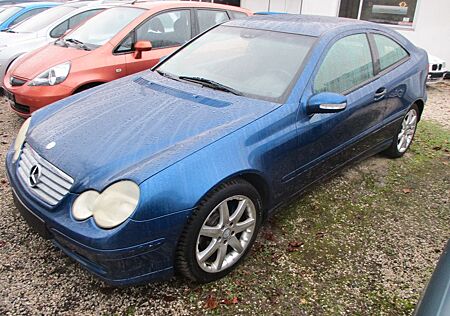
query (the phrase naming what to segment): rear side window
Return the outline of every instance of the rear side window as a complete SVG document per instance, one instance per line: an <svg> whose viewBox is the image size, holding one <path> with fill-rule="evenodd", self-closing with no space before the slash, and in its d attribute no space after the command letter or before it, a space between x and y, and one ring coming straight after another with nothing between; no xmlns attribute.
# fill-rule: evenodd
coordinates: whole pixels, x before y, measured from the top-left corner
<svg viewBox="0 0 450 316"><path fill-rule="evenodd" d="M75 15L61 23L57 26L51 31L50 36L53 38L58 38L60 37L69 30L76 28L78 25L91 17L104 10L105 9L93 9L95 10L91 10L80 13Z"/></svg>
<svg viewBox="0 0 450 316"><path fill-rule="evenodd" d="M213 10L197 10L198 21L199 25L199 32L201 33L213 26L218 24L229 20L227 13L225 11Z"/></svg>
<svg viewBox="0 0 450 316"><path fill-rule="evenodd" d="M399 44L387 37L379 34L374 34L374 39L379 53L380 69L381 71L395 64L401 60L408 56L408 54Z"/></svg>
<svg viewBox="0 0 450 316"><path fill-rule="evenodd" d="M150 41L153 48L160 48L178 46L182 45L191 39L191 19L189 10L181 10L177 11L172 11L163 13L153 17L136 29L136 41Z"/></svg>
<svg viewBox="0 0 450 316"><path fill-rule="evenodd" d="M358 34L345 37L339 40L331 47L321 65L314 81L314 92L329 92L342 93L355 87L374 76L373 65L369 43L365 34Z"/></svg>

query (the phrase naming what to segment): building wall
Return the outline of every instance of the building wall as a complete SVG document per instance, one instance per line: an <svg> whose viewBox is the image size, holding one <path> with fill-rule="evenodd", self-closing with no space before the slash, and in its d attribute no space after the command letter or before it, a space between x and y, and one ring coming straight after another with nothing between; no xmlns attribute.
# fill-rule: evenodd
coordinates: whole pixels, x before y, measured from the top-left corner
<svg viewBox="0 0 450 316"><path fill-rule="evenodd" d="M394 28L416 45L425 49L428 53L445 60L450 64L450 24L448 21L450 10L450 0L434 0L432 1L420 0L416 9L414 29ZM284 0L242 0L240 5L254 11L274 11L292 13L313 14L317 15L338 16L340 0L302 0Z"/></svg>

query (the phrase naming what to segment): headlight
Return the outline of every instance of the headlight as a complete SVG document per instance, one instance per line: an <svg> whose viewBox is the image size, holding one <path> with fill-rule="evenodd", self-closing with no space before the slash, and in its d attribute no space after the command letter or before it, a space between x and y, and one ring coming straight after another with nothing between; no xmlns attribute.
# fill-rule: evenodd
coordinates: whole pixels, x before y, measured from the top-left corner
<svg viewBox="0 0 450 316"><path fill-rule="evenodd" d="M113 184L101 193L91 190L82 193L75 201L72 207L72 213L75 219L80 220L84 220L92 216L99 227L107 229L117 226L124 222L135 210L139 201L140 193L139 186L133 182L125 180Z"/></svg>
<svg viewBox="0 0 450 316"><path fill-rule="evenodd" d="M53 67L40 74L29 83L30 86L52 86L60 83L64 81L67 77L70 71L71 64L69 62L60 64Z"/></svg>
<svg viewBox="0 0 450 316"><path fill-rule="evenodd" d="M14 145L14 149L13 162L17 161L21 152L23 145L25 141L26 135L28 131L31 119L32 118L28 118L23 124L20 129L16 137Z"/></svg>

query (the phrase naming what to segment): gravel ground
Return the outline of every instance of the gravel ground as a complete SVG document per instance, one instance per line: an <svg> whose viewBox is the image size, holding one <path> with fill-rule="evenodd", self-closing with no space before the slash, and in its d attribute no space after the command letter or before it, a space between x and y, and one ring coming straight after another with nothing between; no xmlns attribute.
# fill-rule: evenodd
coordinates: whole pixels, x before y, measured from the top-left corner
<svg viewBox="0 0 450 316"><path fill-rule="evenodd" d="M167 282L127 288L112 288L97 280L48 242L43 240L30 230L15 210L3 166L0 170L0 315L64 314L111 315L263 314L319 314L323 315L356 314L410 315L450 233L450 167L450 110L450 84L444 83L429 88L429 101L413 147L403 159L391 160L376 156L350 168L283 209L265 225L251 254L243 265L228 277L215 283L201 286L177 279ZM0 101L0 160L4 162L5 154L22 121Z"/></svg>

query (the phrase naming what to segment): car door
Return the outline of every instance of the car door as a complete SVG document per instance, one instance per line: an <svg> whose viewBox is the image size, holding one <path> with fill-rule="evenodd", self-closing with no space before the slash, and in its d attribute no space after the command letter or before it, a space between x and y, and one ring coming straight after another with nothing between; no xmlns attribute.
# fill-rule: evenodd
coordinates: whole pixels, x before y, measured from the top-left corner
<svg viewBox="0 0 450 316"><path fill-rule="evenodd" d="M194 33L193 28L191 9L185 8L167 11L154 15L140 25L124 39L116 50L116 53L126 53L127 74L131 74L151 68L158 63L161 58L168 55L192 38ZM141 58L137 59L133 53L133 45L138 41L150 41L152 45L152 50L143 52Z"/></svg>
<svg viewBox="0 0 450 316"><path fill-rule="evenodd" d="M378 93L383 84L375 77L376 70L372 50L366 33L342 35L330 43L322 56L302 97L301 103L304 107L311 96L324 92L331 92L346 95L347 105L346 110L336 113L306 115L303 106L299 113L298 124L299 151L298 156L298 169L287 177L286 182L296 178L296 187L301 188L328 174L348 161L362 155L381 141L377 136L375 131L382 121L385 108L384 95Z"/></svg>
<svg viewBox="0 0 450 316"><path fill-rule="evenodd" d="M383 76L385 90L385 113L384 115L387 120L395 119L396 115L410 105L410 100L405 99L408 77L405 73L404 69L398 67L410 58L409 53L398 43L386 35L377 33L372 33L370 35L376 50L376 54L379 61L379 76Z"/></svg>

